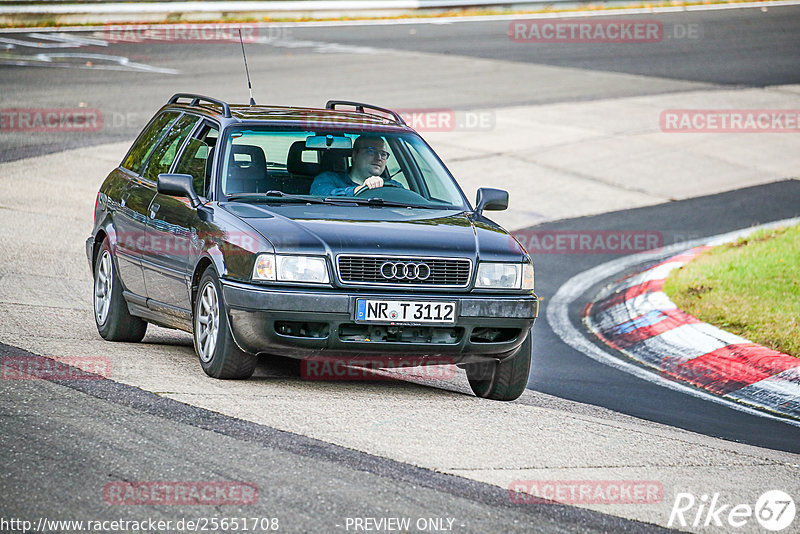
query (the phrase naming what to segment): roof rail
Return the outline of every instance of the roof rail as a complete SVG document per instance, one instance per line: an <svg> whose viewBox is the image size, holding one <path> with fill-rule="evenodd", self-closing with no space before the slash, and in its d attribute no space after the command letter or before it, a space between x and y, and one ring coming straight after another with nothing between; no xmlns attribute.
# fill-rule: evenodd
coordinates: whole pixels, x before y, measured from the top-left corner
<svg viewBox="0 0 800 534"><path fill-rule="evenodd" d="M192 99L191 106L197 106L202 101L208 102L222 106L223 117L227 118L231 118L231 112L229 104L221 100L200 95L188 93L176 93L169 99L168 104L176 103L180 98L188 98Z"/></svg>
<svg viewBox="0 0 800 534"><path fill-rule="evenodd" d="M405 122L399 114L391 110L384 108L368 104L350 101L336 100L329 100L326 104L326 109L335 110L337 105L355 106L357 112L366 113L365 109L369 109L385 113L391 115L395 121L405 126Z"/></svg>

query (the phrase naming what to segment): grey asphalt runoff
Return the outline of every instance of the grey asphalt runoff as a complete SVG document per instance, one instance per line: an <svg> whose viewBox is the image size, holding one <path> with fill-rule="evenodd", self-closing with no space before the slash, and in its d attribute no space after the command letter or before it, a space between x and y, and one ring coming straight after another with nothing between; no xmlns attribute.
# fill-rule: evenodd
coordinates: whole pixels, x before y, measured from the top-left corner
<svg viewBox="0 0 800 534"><path fill-rule="evenodd" d="M0 458L5 470L0 482L0 516L36 521L41 517L62 520L172 520L215 517L278 518L281 532L346 532L346 518L383 517L411 518L411 532L419 518L452 518L455 532L658 532L667 529L556 503L512 503L505 489L412 466L211 412L106 379L38 380L0 380ZM121 481L227 481L252 483L258 487L258 501L252 504L203 506L195 505L125 505L108 503L104 498L104 486ZM0 343L0 359L11 357L36 358L31 353Z"/></svg>
<svg viewBox="0 0 800 534"><path fill-rule="evenodd" d="M90 518L207 516L257 512L280 517L286 531L335 531L335 522L349 516L450 516L462 521L467 532L652 530L656 527L554 505L512 505L503 489L426 470L221 415L110 381L85 381L59 384L40 381L0 381L0 448L7 475L0 477L1 514L65 517L65 509ZM377 104L403 108L423 107L496 108L512 105L575 101L797 82L799 9L771 7L766 13L756 10L648 16L676 23L702 22L710 53L700 45L668 42L646 54L642 44L547 47L509 42L506 23L384 26L380 31L363 27L291 29L290 46L247 44L257 101L292 105L322 105L327 98L369 97ZM99 132L80 134L0 134L0 161L122 140L130 142L157 108L174 92L194 91L240 102L247 100L239 46L147 44L84 48L84 52L114 54L159 67L179 69L178 75L87 68L15 67L0 64L0 108L88 107L102 110L109 121ZM569 348L549 330L545 314L534 328L534 359L531 389L544 394L536 401L563 414L602 414L609 419L630 415L736 441L796 452L800 438L796 429L669 391L598 364ZM541 224L534 229L609 229L662 231L667 244L797 215L800 191L797 180L644 208ZM107 506L102 499L102 486L112 480L241 480L257 482L262 498L253 510ZM542 313L547 314L547 299L572 275L617 256L537 254L537 290L545 297ZM446 79L430 50L479 62L489 49L505 63L496 72L510 71L514 82L499 88L496 77ZM554 60L592 75L572 78L568 69L539 78L514 71L516 65L551 65ZM331 82L329 72L345 73L352 83ZM607 72L635 73L627 85ZM657 66L664 72L657 79L647 74ZM580 322L577 304L571 320ZM419 57L406 57L417 46ZM326 48L344 53L323 55ZM68 66L80 67L85 57Z"/></svg>

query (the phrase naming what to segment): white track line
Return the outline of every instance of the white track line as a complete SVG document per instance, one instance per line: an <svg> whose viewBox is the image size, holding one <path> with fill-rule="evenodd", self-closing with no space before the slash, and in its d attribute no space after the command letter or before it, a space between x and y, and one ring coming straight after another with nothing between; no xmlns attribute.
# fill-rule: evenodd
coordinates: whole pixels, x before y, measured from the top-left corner
<svg viewBox="0 0 800 534"><path fill-rule="evenodd" d="M592 343L569 319L569 307L592 286L640 263L667 257L704 244L719 244L732 241L763 228L768 228L798 224L800 217L774 222L750 228L676 244L652 251L624 257L607 262L574 276L561 286L546 308L547 319L553 331L567 344L598 362L630 374L654 384L753 415L771 419L795 426L800 427L800 421L780 417L692 387L668 380L645 368L609 353Z"/></svg>
<svg viewBox="0 0 800 534"><path fill-rule="evenodd" d="M126 71L171 74L177 74L181 71L169 68L158 67L130 61L128 57L104 54L84 53L48 53L39 53L34 56L17 56L4 59L0 59L0 64L23 66L50 67L84 69ZM98 64L89 66L73 63L60 63L52 59L108 61L114 64Z"/></svg>

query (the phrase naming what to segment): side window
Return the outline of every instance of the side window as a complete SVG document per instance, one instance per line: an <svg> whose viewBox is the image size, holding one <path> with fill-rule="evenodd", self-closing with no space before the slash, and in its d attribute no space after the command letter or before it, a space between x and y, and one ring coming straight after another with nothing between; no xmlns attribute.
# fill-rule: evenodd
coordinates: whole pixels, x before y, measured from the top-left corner
<svg viewBox="0 0 800 534"><path fill-rule="evenodd" d="M160 115L150 122L137 139L122 164L123 167L139 174L144 166L148 158L153 151L157 143L179 115L179 112L165 112Z"/></svg>
<svg viewBox="0 0 800 534"><path fill-rule="evenodd" d="M218 129L208 125L204 125L193 138L189 139L180 158L177 163L174 172L181 174L190 174L193 178L193 186L196 193L201 196L208 196L208 190L210 183L213 151L218 135Z"/></svg>
<svg viewBox="0 0 800 534"><path fill-rule="evenodd" d="M317 164L321 161L319 156L320 152L315 150L303 150L301 153L301 163L308 163Z"/></svg>
<svg viewBox="0 0 800 534"><path fill-rule="evenodd" d="M191 115L183 115L174 125L167 134L156 147L149 160L143 177L154 182L157 181L158 174L168 172L176 156L178 151L186 138L189 134L199 118Z"/></svg>

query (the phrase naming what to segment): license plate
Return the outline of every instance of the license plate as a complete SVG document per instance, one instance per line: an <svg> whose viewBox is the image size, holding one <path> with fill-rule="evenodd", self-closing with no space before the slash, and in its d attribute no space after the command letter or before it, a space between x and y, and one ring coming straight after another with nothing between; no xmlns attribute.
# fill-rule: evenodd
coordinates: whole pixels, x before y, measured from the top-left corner
<svg viewBox="0 0 800 534"><path fill-rule="evenodd" d="M366 322L394 322L417 323L447 323L451 324L455 322L455 302L404 301L384 300L356 299L356 320Z"/></svg>

